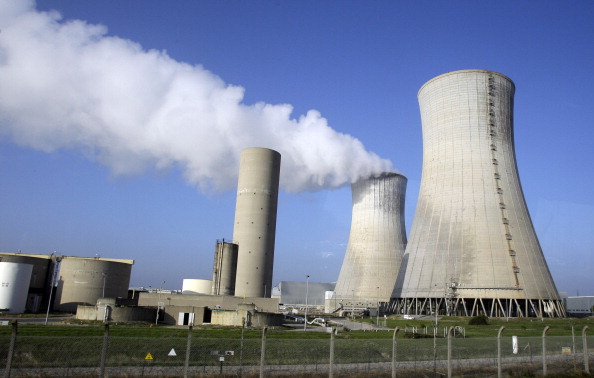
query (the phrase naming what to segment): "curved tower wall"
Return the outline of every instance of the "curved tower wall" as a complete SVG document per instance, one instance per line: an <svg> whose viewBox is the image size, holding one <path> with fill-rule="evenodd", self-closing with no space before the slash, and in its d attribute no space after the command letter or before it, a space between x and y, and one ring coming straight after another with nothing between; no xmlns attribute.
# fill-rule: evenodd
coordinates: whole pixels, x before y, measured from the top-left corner
<svg viewBox="0 0 594 378"><path fill-rule="evenodd" d="M393 294L401 298L398 311L409 313L430 313L436 309L441 313L468 315L483 313L488 316L564 316L564 310L538 241L524 198L516 164L513 135L513 99L515 87L510 79L498 73L482 70L465 70L445 74L428 81L418 93L423 129L423 166L420 193L405 257L406 265L403 278Z"/></svg>
<svg viewBox="0 0 594 378"><path fill-rule="evenodd" d="M385 173L379 176L360 180L352 185L352 218L350 234L347 249L335 289L335 302L344 307L374 307L380 302L388 302L394 288L406 244L406 237L404 217L404 203L407 180L404 176L394 173Z"/></svg>
<svg viewBox="0 0 594 378"><path fill-rule="evenodd" d="M89 258L63 257L60 264L54 308L59 311L76 312L78 304L89 305L95 305L98 299L104 297L115 298L120 297L127 298L133 260L113 260Z"/></svg>
<svg viewBox="0 0 594 378"><path fill-rule="evenodd" d="M12 314L17 314L24 313L26 306L33 265L29 264L8 262L0 262L0 308L4 312Z"/></svg>
<svg viewBox="0 0 594 378"><path fill-rule="evenodd" d="M256 297L269 297L272 289L272 281L276 223L281 155L276 151L264 148L247 148L241 152L234 227L233 240L239 245L237 264L235 291L235 296Z"/></svg>

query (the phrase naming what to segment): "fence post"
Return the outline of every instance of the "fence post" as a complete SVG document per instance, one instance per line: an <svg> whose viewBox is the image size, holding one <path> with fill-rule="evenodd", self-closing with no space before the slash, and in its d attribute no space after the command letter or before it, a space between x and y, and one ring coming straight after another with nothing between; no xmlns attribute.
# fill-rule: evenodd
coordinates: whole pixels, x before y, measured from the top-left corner
<svg viewBox="0 0 594 378"><path fill-rule="evenodd" d="M588 330L588 326L584 326L583 330L582 331L583 347L584 361L584 368L586 373L588 374L590 373L589 366L589 358L587 342L587 336L586 331Z"/></svg>
<svg viewBox="0 0 594 378"><path fill-rule="evenodd" d="M542 336L542 356L543 372L543 376L546 376L547 374L546 352L546 334L550 327L546 326L543 331Z"/></svg>
<svg viewBox="0 0 594 378"><path fill-rule="evenodd" d="M190 356L191 348L192 332L193 326L189 324L188 332L186 350L185 360L184 367L184 378L188 378L188 373Z"/></svg>
<svg viewBox="0 0 594 378"><path fill-rule="evenodd" d="M335 343L335 339L336 327L332 327L331 334L330 342L329 371L329 378L333 378L334 359Z"/></svg>
<svg viewBox="0 0 594 378"><path fill-rule="evenodd" d="M105 377L105 366L106 362L108 345L109 333L109 323L105 323L104 326L104 333L102 347L101 355L100 368L100 377Z"/></svg>
<svg viewBox="0 0 594 378"><path fill-rule="evenodd" d="M502 378L501 354L501 335L505 328L505 326L501 326L498 332L497 337L497 360L498 374L498 378Z"/></svg>
<svg viewBox="0 0 594 378"><path fill-rule="evenodd" d="M397 343L396 338L399 331L399 326L394 329L393 337L392 342L393 340L392 347L392 378L396 378L396 369L397 349Z"/></svg>
<svg viewBox="0 0 594 378"><path fill-rule="evenodd" d="M17 331L18 323L15 319L11 322L12 330L10 342L6 365L4 376L6 378L10 377L11 371L12 360L13 358L15 345L16 343Z"/></svg>
<svg viewBox="0 0 594 378"><path fill-rule="evenodd" d="M262 378L265 376L264 371L265 358L266 346L266 341L267 327L264 327L262 332L261 351L260 372L260 378Z"/></svg>
<svg viewBox="0 0 594 378"><path fill-rule="evenodd" d="M452 337L452 330L455 328L452 326L450 326L447 331L447 374L448 378L452 378L451 359L452 346L451 342Z"/></svg>

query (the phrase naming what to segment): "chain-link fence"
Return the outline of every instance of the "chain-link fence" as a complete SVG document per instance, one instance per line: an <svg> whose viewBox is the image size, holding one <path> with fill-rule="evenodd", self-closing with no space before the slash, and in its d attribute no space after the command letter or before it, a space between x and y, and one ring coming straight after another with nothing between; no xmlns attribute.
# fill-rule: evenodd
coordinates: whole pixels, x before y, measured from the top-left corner
<svg viewBox="0 0 594 378"><path fill-rule="evenodd" d="M324 339L269 338L265 329L260 339L210 338L192 337L191 327L186 337L115 337L109 335L109 326L105 326L104 336L67 337L18 335L14 324L12 335L0 337L0 363L5 377L34 376L202 376L214 375L241 376L306 376L333 377L366 376L370 377L461 376L535 376L571 372L588 372L594 361L594 337L584 334L573 337L546 336L546 330L541 337L520 337L464 338L458 337L410 339L406 338L376 339L338 338L332 332Z"/></svg>

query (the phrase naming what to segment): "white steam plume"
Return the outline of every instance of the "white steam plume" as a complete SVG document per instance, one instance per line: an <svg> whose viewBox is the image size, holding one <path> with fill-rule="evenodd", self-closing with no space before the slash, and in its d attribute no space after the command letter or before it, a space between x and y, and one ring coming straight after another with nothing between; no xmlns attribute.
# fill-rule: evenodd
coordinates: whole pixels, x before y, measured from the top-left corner
<svg viewBox="0 0 594 378"><path fill-rule="evenodd" d="M163 52L143 49L137 43L108 35L105 27L78 20L64 22L57 12L38 12L33 1L0 0L0 134L21 145L49 152L59 149L76 149L107 166L116 174L138 173L150 168L163 169L179 166L190 182L204 189L227 189L236 186L239 154L245 147L269 147L282 153L281 186L288 191L314 190L338 187L374 173L393 170L391 163L366 150L359 140L333 130L316 110L312 110L297 119L291 118L292 107L286 104L276 105L261 103L250 105L242 104L244 88L225 84L220 78L201 67L176 61Z"/></svg>

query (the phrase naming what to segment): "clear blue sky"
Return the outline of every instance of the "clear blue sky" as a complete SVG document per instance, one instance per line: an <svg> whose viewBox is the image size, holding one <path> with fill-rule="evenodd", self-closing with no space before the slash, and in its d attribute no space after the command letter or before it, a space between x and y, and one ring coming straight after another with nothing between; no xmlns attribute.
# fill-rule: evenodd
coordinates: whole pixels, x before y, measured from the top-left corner
<svg viewBox="0 0 594 378"><path fill-rule="evenodd" d="M393 167L409 178L406 211L407 230L412 222L420 181L422 161L421 128L416 93L426 81L445 72L473 68L494 70L509 76L516 84L515 113L515 145L520 175L531 215L558 289L573 295L594 295L594 123L594 1L163 1L147 0L113 1L45 0L40 2L0 0L0 251L91 256L135 259L131 285L181 287L182 278L211 278L215 239L232 237L237 160L240 149L250 146L271 147L284 154L278 217L274 283L284 280L336 281L349 235L351 206L349 181L369 170Z"/></svg>

